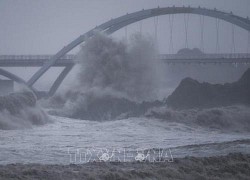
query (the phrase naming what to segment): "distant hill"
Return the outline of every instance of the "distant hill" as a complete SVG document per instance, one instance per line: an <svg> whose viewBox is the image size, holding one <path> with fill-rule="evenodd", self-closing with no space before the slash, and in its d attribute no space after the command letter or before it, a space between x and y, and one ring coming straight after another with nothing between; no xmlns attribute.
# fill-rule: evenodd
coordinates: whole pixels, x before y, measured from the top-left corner
<svg viewBox="0 0 250 180"><path fill-rule="evenodd" d="M177 53L177 54L184 55L202 55L205 53L200 50L201 49L195 48L191 49L187 48L182 48L184 49L180 49Z"/></svg>

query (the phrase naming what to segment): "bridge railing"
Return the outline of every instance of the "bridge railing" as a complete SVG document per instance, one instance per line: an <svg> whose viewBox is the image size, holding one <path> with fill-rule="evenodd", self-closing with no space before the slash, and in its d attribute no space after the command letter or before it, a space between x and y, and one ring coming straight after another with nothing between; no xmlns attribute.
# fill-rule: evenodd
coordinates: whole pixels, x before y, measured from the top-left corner
<svg viewBox="0 0 250 180"><path fill-rule="evenodd" d="M156 57L157 59L162 60L166 62L177 63L181 63L185 62L192 63L213 63L217 62L224 63L250 63L250 54L248 53L238 53L230 54L226 53L224 54L195 54L197 55L191 54L186 55L182 54L161 54ZM52 57L52 55L0 55L0 66L3 67L7 67L7 66L11 67L32 66L40 66L42 65ZM76 55L71 54L63 56L58 62L57 62L55 66L65 66L70 65L73 63L79 63L79 60L76 59Z"/></svg>
<svg viewBox="0 0 250 180"><path fill-rule="evenodd" d="M53 56L51 55L0 55L0 60L47 60L51 58ZM66 55L59 59L64 60L70 60L75 59L76 56L72 54L68 54L70 55Z"/></svg>
<svg viewBox="0 0 250 180"><path fill-rule="evenodd" d="M236 53L230 54L227 53L223 54L191 54L186 55L182 54L162 54L158 55L158 58L161 59L188 59L186 60L193 59L250 59L250 54L248 53Z"/></svg>

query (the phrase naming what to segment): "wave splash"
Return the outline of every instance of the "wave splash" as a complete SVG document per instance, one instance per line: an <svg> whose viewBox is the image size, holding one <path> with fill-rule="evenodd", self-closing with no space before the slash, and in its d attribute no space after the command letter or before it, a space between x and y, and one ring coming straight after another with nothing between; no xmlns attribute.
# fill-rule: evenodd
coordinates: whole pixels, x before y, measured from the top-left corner
<svg viewBox="0 0 250 180"><path fill-rule="evenodd" d="M125 98L135 101L151 100L156 98L157 93L157 64L154 60L155 55L156 55L154 46L150 38L147 38L139 34L134 34L128 44L122 41L116 41L112 38L100 33L96 33L96 35L90 40L86 44L78 54L78 59L81 63L80 70L78 76L78 84L80 92L89 92L93 93L97 96L102 96L108 94L114 96L114 97Z"/></svg>
<svg viewBox="0 0 250 180"><path fill-rule="evenodd" d="M59 97L58 96L52 99L52 104L61 104L62 110L58 110L56 114L74 118L96 120L106 120L115 119L119 117L124 117L124 114L131 114L131 111L138 108L138 104L144 101L151 101L157 99L159 88L159 70L158 63L155 62L156 52L153 42L149 37L145 37L139 34L134 34L128 43L121 41L117 41L110 37L98 32L96 32L95 36L86 42L79 53L77 58L80 63L79 73L77 75L77 80L73 89L69 90L64 94Z"/></svg>
<svg viewBox="0 0 250 180"><path fill-rule="evenodd" d="M41 125L45 124L50 121L50 120L46 113L40 108L38 106L36 103L36 98L34 94L30 92L24 91L26 92L14 93L10 94L6 96L0 96L0 129L4 130L17 129L31 128L34 125Z"/></svg>

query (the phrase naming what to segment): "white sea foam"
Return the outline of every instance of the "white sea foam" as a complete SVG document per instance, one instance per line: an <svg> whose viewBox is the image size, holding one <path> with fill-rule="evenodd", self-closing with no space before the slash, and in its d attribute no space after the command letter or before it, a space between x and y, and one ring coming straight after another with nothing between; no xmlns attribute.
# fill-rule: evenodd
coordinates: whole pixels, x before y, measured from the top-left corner
<svg viewBox="0 0 250 180"><path fill-rule="evenodd" d="M25 91L26 92L22 92L10 94L6 96L1 96L0 99L0 129L7 130L12 129L16 129L31 128L33 124L34 125L41 125L45 124L50 121L47 115L36 103L36 98L33 93Z"/></svg>

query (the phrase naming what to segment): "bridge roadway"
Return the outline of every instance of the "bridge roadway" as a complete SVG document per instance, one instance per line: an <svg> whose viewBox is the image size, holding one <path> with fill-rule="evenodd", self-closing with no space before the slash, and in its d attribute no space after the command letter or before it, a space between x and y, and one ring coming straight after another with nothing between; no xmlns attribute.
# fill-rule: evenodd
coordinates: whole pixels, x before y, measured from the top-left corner
<svg viewBox="0 0 250 180"><path fill-rule="evenodd" d="M204 64L209 63L243 63L247 64L250 63L250 54L246 53L240 53L236 54L207 54L193 55L171 54L162 54L158 55L158 59L164 62L169 64L182 63L186 64L189 63L196 63L200 64L200 63ZM38 67L43 66L45 62L49 61L52 56L53 55L0 55L0 67ZM56 67L64 67L71 66L79 62L76 60L76 56L71 54L72 55L66 55L64 56L52 66Z"/></svg>

